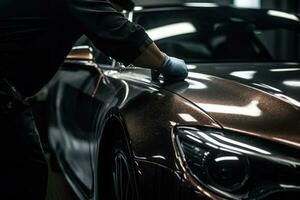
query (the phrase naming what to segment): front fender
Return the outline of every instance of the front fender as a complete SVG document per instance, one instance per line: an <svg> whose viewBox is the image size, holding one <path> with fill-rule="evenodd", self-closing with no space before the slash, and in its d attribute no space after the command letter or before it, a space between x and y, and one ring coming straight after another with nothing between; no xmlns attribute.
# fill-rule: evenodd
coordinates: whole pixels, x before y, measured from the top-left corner
<svg viewBox="0 0 300 200"><path fill-rule="evenodd" d="M152 162L165 166L171 169L175 169L175 154L172 139L172 130L175 125L208 126L208 127L221 128L215 121L193 104L177 95L164 90L157 90L153 89L153 90L144 91L127 102L120 110L126 128L128 133L131 148L133 153L134 159Z"/></svg>

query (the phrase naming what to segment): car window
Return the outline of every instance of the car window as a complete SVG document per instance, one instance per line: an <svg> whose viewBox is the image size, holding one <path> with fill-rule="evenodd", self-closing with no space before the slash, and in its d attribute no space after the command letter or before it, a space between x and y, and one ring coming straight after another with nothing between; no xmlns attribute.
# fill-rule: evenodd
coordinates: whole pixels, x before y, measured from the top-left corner
<svg viewBox="0 0 300 200"><path fill-rule="evenodd" d="M299 20L298 22L271 16L262 11L239 11L232 9L225 10L220 9L188 9L162 10L136 13L134 17L135 22L142 25L160 48L169 55L181 58L189 62L198 62L235 61L239 62L248 61L268 61L299 60L299 44L300 39L299 34Z"/></svg>
<svg viewBox="0 0 300 200"><path fill-rule="evenodd" d="M270 30L256 31L256 36L270 54L274 60L287 60L285 61L294 60L299 60L299 51L300 39L299 34L295 33L294 31L282 29L268 29ZM295 42L297 47L298 44L298 49L296 46L295 48Z"/></svg>

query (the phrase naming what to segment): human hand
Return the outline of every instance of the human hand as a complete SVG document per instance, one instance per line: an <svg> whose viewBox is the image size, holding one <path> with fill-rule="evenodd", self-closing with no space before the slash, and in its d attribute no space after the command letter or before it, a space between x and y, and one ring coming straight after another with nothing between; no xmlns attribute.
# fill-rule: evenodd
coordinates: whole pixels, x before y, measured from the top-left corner
<svg viewBox="0 0 300 200"><path fill-rule="evenodd" d="M151 75L153 80L157 80L160 74L160 72L163 76L165 81L168 82L183 81L188 75L188 70L186 65L184 61L180 59L174 57L170 57L166 55L165 56L165 60L161 67L160 67L157 69L152 69L151 71Z"/></svg>

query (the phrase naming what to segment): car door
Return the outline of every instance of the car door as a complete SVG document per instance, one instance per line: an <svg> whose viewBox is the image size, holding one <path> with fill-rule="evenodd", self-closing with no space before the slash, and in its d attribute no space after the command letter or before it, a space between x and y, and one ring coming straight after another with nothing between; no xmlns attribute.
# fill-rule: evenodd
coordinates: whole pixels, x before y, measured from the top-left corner
<svg viewBox="0 0 300 200"><path fill-rule="evenodd" d="M55 136L55 140L57 144L55 148L59 155L58 156L69 178L74 179L72 182L78 183L80 188L84 191L85 194L89 194L93 186L93 182L91 162L90 138L94 131L94 121L96 118L96 112L101 106L98 101L94 101L93 96L99 85L103 75L102 72L94 62L90 60L86 53L79 48L88 48L86 47L75 47L68 57L66 61L56 76L55 91L56 121L56 125L60 133Z"/></svg>

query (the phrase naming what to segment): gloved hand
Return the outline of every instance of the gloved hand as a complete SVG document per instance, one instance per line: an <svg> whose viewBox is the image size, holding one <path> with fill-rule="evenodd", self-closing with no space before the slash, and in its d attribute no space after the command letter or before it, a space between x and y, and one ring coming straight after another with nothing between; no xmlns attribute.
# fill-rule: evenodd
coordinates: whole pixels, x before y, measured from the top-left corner
<svg viewBox="0 0 300 200"><path fill-rule="evenodd" d="M152 80L158 80L160 73L163 75L164 79L165 82L169 82L182 81L186 78L188 74L188 70L186 65L184 61L180 59L174 57L170 57L166 55L165 56L165 60L162 66L156 70L152 69L151 72Z"/></svg>

